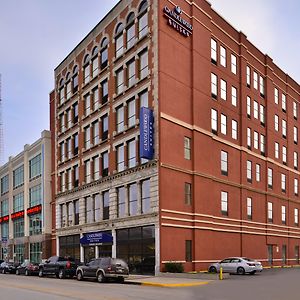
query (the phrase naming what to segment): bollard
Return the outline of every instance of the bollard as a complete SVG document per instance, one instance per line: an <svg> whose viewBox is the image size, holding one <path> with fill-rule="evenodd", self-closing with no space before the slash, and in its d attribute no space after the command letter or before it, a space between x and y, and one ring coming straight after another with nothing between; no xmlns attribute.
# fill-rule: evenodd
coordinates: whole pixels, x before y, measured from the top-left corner
<svg viewBox="0 0 300 300"><path fill-rule="evenodd" d="M221 266L219 274L219 280L223 280L223 270Z"/></svg>

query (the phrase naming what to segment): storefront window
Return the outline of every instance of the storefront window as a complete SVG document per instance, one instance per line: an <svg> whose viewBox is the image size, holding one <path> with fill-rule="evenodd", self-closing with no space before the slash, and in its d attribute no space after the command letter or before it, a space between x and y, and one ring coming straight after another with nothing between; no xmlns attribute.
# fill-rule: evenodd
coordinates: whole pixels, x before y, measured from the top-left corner
<svg viewBox="0 0 300 300"><path fill-rule="evenodd" d="M60 249L59 256L65 257L63 256L69 256L74 258L80 260L80 235L73 235L71 236L60 237L59 240L59 247Z"/></svg>
<svg viewBox="0 0 300 300"><path fill-rule="evenodd" d="M14 262L17 263L22 263L24 260L24 244L20 244L18 245L14 245Z"/></svg>
<svg viewBox="0 0 300 300"><path fill-rule="evenodd" d="M29 234L32 235L37 235L42 233L42 225L41 214L39 213L40 214L35 214L30 216L29 219Z"/></svg>
<svg viewBox="0 0 300 300"><path fill-rule="evenodd" d="M15 238L18 237L23 237L24 235L24 218L22 218L14 220L13 225L14 232L14 236Z"/></svg>
<svg viewBox="0 0 300 300"><path fill-rule="evenodd" d="M40 263L41 261L42 245L42 243L31 243L30 246L30 262L35 263Z"/></svg>

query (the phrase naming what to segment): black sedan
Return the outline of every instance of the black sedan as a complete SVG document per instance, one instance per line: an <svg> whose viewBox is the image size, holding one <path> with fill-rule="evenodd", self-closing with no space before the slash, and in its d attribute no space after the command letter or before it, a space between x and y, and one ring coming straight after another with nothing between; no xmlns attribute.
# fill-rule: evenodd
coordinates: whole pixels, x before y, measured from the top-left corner
<svg viewBox="0 0 300 300"><path fill-rule="evenodd" d="M37 263L32 263L28 261L26 261L21 264L21 265L17 267L16 271L16 275L20 275L23 274L27 276L34 275L38 275L39 271L39 264Z"/></svg>
<svg viewBox="0 0 300 300"><path fill-rule="evenodd" d="M1 262L0 268L0 272L3 274L9 273L11 274L15 274L16 272L17 265L15 263L11 262L3 262L2 264Z"/></svg>

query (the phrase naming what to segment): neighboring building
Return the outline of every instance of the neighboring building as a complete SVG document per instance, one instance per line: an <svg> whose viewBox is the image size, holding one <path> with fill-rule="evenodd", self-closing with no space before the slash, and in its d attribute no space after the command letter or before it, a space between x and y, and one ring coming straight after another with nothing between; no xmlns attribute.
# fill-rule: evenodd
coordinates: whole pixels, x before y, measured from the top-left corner
<svg viewBox="0 0 300 300"><path fill-rule="evenodd" d="M51 253L51 232L52 228L51 217L51 155L51 136L49 131L43 131L40 139L31 145L24 145L24 151L14 157L10 157L8 162L0 168L1 193L0 206L1 258L7 260L18 262L22 262L26 259L35 262L39 262L43 259L47 258Z"/></svg>
<svg viewBox="0 0 300 300"><path fill-rule="evenodd" d="M82 41L55 70L55 89L50 95L53 165L53 189L55 196L53 215L56 252L61 255L73 255L83 261L97 256L112 255L127 259L133 272L161 271L167 261L183 262L186 271L205 269L209 263L227 256L249 256L259 259L265 264L297 264L299 260L300 231L299 222L298 122L300 86L275 65L270 57L262 53L211 8L210 4L205 0L171 2L162 0L142 1L121 0L107 15Z"/></svg>

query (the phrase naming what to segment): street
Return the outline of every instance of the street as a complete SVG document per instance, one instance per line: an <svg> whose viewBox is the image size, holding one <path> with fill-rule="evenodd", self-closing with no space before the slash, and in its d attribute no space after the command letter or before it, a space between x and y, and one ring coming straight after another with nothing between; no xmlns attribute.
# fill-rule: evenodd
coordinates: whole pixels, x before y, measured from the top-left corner
<svg viewBox="0 0 300 300"><path fill-rule="evenodd" d="M242 299L275 300L293 300L299 299L299 288L300 268L290 268L286 269L278 269L264 270L261 274L240 276L236 275L231 275L229 279L221 281L211 281L209 284L195 287L164 288L111 283L106 283L100 284L96 282L90 281L79 282L71 279L59 280L55 278L42 278L0 274L1 295L5 295L5 299L16 300L36 300L40 299L47 300L60 300L75 299L82 300L86 299L93 300L123 300L136 299L149 300L170 299L174 300L185 299L214 300L238 300Z"/></svg>

